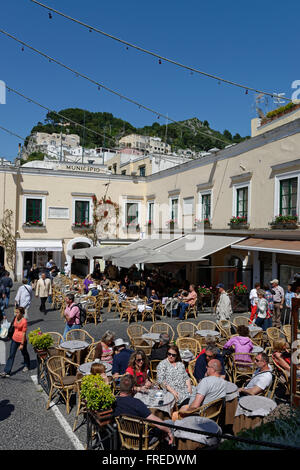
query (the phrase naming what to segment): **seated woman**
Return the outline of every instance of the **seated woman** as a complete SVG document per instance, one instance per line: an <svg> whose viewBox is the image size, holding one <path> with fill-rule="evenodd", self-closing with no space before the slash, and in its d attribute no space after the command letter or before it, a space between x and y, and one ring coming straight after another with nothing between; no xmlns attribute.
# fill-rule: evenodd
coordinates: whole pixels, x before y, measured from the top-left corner
<svg viewBox="0 0 300 470"><path fill-rule="evenodd" d="M273 361L277 364L289 374L290 374L291 353L289 349L289 345L284 338L280 338L274 342L273 350L274 349L272 356ZM298 376L298 372L297 370L297 374Z"/></svg>
<svg viewBox="0 0 300 470"><path fill-rule="evenodd" d="M93 282L91 274L88 274L85 279L83 283L84 285L84 293L87 294L88 294L89 291L88 288L90 284L93 284Z"/></svg>
<svg viewBox="0 0 300 470"><path fill-rule="evenodd" d="M115 333L111 332L112 331L107 330L104 334L101 339L102 352L101 361L106 362L110 364L112 364L113 361L114 349L113 349L115 337Z"/></svg>
<svg viewBox="0 0 300 470"><path fill-rule="evenodd" d="M91 367L91 375L94 375L99 374L103 379L106 384L109 384L109 380L105 373L106 369L104 365L99 363L93 363Z"/></svg>
<svg viewBox="0 0 300 470"><path fill-rule="evenodd" d="M235 354L235 360L240 362L252 362L251 357L245 354L246 353L251 353L253 348L253 344L249 336L249 328L245 325L239 325L237 328L237 336L234 336L227 341L223 347L223 349L229 349L233 347L235 353L245 353L240 356Z"/></svg>
<svg viewBox="0 0 300 470"><path fill-rule="evenodd" d="M150 388L152 384L151 383L148 378L149 363L147 357L143 351L134 351L129 360L128 366L125 373L133 376L135 380L135 390L140 391L144 389Z"/></svg>
<svg viewBox="0 0 300 470"><path fill-rule="evenodd" d="M174 395L178 407L182 406L188 403L192 392L192 388L191 381L185 369L185 367L181 359L178 347L175 344L168 347L167 358L159 363L157 367L157 382Z"/></svg>

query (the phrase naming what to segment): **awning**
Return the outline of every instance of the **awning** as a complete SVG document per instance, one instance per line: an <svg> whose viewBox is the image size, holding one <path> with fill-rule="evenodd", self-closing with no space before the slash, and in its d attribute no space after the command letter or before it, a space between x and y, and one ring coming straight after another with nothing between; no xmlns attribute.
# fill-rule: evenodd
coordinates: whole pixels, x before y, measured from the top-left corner
<svg viewBox="0 0 300 470"><path fill-rule="evenodd" d="M269 239L253 238L249 238L245 240L232 245L231 247L235 249L239 249L253 251L261 251L268 252L281 253L295 255L300 255L300 240L287 240Z"/></svg>
<svg viewBox="0 0 300 470"><path fill-rule="evenodd" d="M171 241L169 240L153 249L142 252L137 249L137 242L131 245L131 249L135 245L136 250L127 251L127 256L113 257L113 262L119 266L125 267L129 267L133 264L143 263L147 264L166 263L172 263L177 262L182 263L206 261L206 257L237 242L245 239L245 237L219 236L196 234L190 234Z"/></svg>
<svg viewBox="0 0 300 470"><path fill-rule="evenodd" d="M62 251L62 241L60 240L17 240L17 251L25 252L40 251L54 252L55 251Z"/></svg>
<svg viewBox="0 0 300 470"><path fill-rule="evenodd" d="M71 256L76 258L77 259L87 259L86 248L82 248L80 249L68 250L67 254Z"/></svg>

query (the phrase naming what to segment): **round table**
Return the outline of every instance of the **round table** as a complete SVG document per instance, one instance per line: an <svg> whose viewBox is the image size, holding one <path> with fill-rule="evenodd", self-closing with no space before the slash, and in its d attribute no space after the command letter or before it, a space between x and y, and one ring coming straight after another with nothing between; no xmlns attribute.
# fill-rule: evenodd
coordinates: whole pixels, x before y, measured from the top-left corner
<svg viewBox="0 0 300 470"><path fill-rule="evenodd" d="M252 350L251 353L252 354L257 354L264 351L263 347L255 345L254 345Z"/></svg>
<svg viewBox="0 0 300 470"><path fill-rule="evenodd" d="M85 350L89 345L87 342L78 340L71 340L60 343L59 347L65 350L70 353L70 356L73 355L76 357L76 361L79 365L80 363L81 352Z"/></svg>
<svg viewBox="0 0 300 470"><path fill-rule="evenodd" d="M199 335L204 337L209 336L220 336L220 332L213 330L197 330L195 333Z"/></svg>
<svg viewBox="0 0 300 470"><path fill-rule="evenodd" d="M233 424L233 431L235 435L243 429L252 429L261 424L264 416L266 416L277 407L276 402L266 397L260 396L247 396L249 395L240 397Z"/></svg>
<svg viewBox="0 0 300 470"><path fill-rule="evenodd" d="M262 332L262 328L254 325L249 325L249 332L251 337L255 337L257 333L258 334L261 330Z"/></svg>
<svg viewBox="0 0 300 470"><path fill-rule="evenodd" d="M156 342L160 342L159 341L160 334L158 333L144 333L142 336L142 338L147 340L148 339L152 340Z"/></svg>
<svg viewBox="0 0 300 470"><path fill-rule="evenodd" d="M235 384L231 382L227 381L225 381L226 389L226 395L225 399L226 403L225 408L225 425L232 425L234 420L235 415L238 404L238 399L239 395L238 386Z"/></svg>
<svg viewBox="0 0 300 470"><path fill-rule="evenodd" d="M89 375L90 373L92 364L96 364L99 363L104 365L106 369L105 372L107 376L111 376L112 375L111 370L112 372L112 365L104 362L102 361L97 361L97 360L92 362L88 362L81 364L78 368L78 372L79 372L83 375Z"/></svg>
<svg viewBox="0 0 300 470"><path fill-rule="evenodd" d="M186 431L180 430L175 430L174 435L178 440L177 450L195 450L199 448L215 446L219 443L220 439L217 437L207 436L203 434L196 434L189 431L196 430L218 434L221 436L222 431L216 422L211 419L197 416L190 416L180 420L176 420L174 424L178 426L185 427L188 429Z"/></svg>
<svg viewBox="0 0 300 470"><path fill-rule="evenodd" d="M187 349L183 350L179 350L181 358L183 362L188 362L192 361L195 357L191 351Z"/></svg>
<svg viewBox="0 0 300 470"><path fill-rule="evenodd" d="M163 390L159 390L151 389L146 393L142 393L140 392L136 393L134 397L138 399L144 403L148 408L162 411L162 412L166 413L171 417L174 406L176 401L174 395L170 392ZM157 396L159 391L161 396Z"/></svg>

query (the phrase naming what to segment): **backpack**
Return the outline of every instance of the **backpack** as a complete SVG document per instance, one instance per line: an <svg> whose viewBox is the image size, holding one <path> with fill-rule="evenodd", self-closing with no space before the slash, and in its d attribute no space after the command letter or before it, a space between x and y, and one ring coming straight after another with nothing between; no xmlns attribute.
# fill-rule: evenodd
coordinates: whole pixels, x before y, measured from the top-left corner
<svg viewBox="0 0 300 470"><path fill-rule="evenodd" d="M79 317L80 324L81 326L85 323L86 319L86 310L82 305L81 303L77 303L79 304L75 304L71 307L77 306L78 307L80 312Z"/></svg>

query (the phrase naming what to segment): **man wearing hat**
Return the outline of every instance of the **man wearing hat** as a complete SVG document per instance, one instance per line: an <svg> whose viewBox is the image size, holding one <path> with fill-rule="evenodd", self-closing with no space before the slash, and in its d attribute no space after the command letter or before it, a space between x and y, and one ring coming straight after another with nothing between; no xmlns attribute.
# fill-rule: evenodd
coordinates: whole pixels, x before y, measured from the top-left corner
<svg viewBox="0 0 300 470"><path fill-rule="evenodd" d="M231 301L224 288L224 284L220 283L215 287L219 290L220 295L219 300L216 307L217 320L229 320L232 314L232 308Z"/></svg>
<svg viewBox="0 0 300 470"><path fill-rule="evenodd" d="M281 312L283 308L284 300L284 291L283 289L280 285L279 287L279 283L278 279L273 279L271 282L272 287L271 291L273 295L274 310L272 326L280 328L281 324Z"/></svg>
<svg viewBox="0 0 300 470"><path fill-rule="evenodd" d="M115 353L113 357L112 374L115 378L121 375L125 374L125 372L128 366L129 360L131 355L134 351L131 350L126 347L128 344L121 338L119 338L115 340L114 347L114 351Z"/></svg>
<svg viewBox="0 0 300 470"><path fill-rule="evenodd" d="M99 293L99 291L96 284L89 284L88 288L89 290L89 294L88 292L87 296L97 296Z"/></svg>

